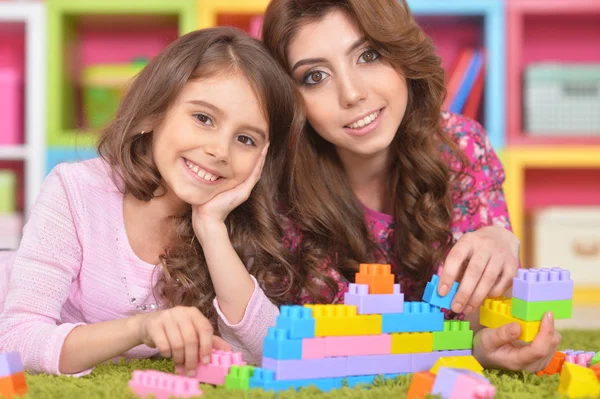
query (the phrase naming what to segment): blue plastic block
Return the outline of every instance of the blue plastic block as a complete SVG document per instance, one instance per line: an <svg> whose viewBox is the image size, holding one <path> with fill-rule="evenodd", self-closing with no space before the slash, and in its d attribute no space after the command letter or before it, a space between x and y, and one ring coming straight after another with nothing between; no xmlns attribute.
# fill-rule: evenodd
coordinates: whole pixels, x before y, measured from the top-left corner
<svg viewBox="0 0 600 399"><path fill-rule="evenodd" d="M439 307L433 306L425 302L405 302L404 312L396 314L382 314L382 333L411 332L424 332L443 331L444 315Z"/></svg>
<svg viewBox="0 0 600 399"><path fill-rule="evenodd" d="M288 336L290 339L313 338L315 337L315 320L312 315L312 309L301 306L284 306L286 305L280 307L280 314L277 318L276 327L280 329L284 329L288 331Z"/></svg>
<svg viewBox="0 0 600 399"><path fill-rule="evenodd" d="M289 339L288 330L271 327L268 331L268 335L264 339L263 353L265 357L281 360L285 360L302 359L302 339Z"/></svg>
<svg viewBox="0 0 600 399"><path fill-rule="evenodd" d="M402 372L397 374L372 375L364 376L352 376L346 378L348 388L351 388L363 384L369 385L373 383L378 376L382 376L386 380L390 379L391 380L400 375L404 375Z"/></svg>
<svg viewBox="0 0 600 399"><path fill-rule="evenodd" d="M322 391L326 392L335 389L340 389L342 386L342 382L343 378L325 378L313 379L291 380L285 380L279 381L275 380L275 375L274 371L261 368L255 368L254 373L250 380L249 388L260 388L268 391L269 390L277 392L280 391L284 391L293 388L297 390L302 387L315 386Z"/></svg>
<svg viewBox="0 0 600 399"><path fill-rule="evenodd" d="M24 371L19 352L10 352L6 353L0 353L0 378L8 377L14 374L19 373Z"/></svg>
<svg viewBox="0 0 600 399"><path fill-rule="evenodd" d="M451 309L451 304L458 289L458 282L454 282L448 294L443 297L439 295L437 288L439 284L439 276L434 274L431 281L427 283L423 296L423 301L435 306L446 309Z"/></svg>

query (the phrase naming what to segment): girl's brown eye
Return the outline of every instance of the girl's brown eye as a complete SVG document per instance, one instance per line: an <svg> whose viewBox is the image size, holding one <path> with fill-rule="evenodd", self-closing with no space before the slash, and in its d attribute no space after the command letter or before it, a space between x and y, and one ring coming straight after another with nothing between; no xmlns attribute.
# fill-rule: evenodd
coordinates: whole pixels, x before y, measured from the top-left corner
<svg viewBox="0 0 600 399"><path fill-rule="evenodd" d="M365 53L364 57L365 61L370 62L368 61L372 61L374 57L373 58L373 54L372 52L368 52L366 53Z"/></svg>
<svg viewBox="0 0 600 399"><path fill-rule="evenodd" d="M320 72L315 72L311 74L313 82L320 82L323 78L322 73Z"/></svg>

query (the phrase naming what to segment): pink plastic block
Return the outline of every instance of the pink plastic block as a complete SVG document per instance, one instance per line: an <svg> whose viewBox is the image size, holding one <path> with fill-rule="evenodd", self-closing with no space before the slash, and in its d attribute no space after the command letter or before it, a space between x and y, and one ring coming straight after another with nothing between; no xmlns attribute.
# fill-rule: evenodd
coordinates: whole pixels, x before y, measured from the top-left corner
<svg viewBox="0 0 600 399"><path fill-rule="evenodd" d="M368 294L369 289L367 284L350 284L347 294L345 292L344 303L347 305L356 305L358 314L377 314L398 313L402 313L404 309L404 294L400 293L400 284L394 284L393 290L393 294Z"/></svg>
<svg viewBox="0 0 600 399"><path fill-rule="evenodd" d="M565 354L565 361L568 362L580 365L584 367L590 367L592 358L595 356L595 352L591 351L585 352L580 350L567 349L560 351Z"/></svg>
<svg viewBox="0 0 600 399"><path fill-rule="evenodd" d="M574 281L570 279L570 271L556 267L551 269L546 268L540 269L518 269L518 275L513 280L513 297L530 302L561 300L568 300L573 298Z"/></svg>
<svg viewBox="0 0 600 399"><path fill-rule="evenodd" d="M488 380L481 376L477 376L473 373L467 370L440 367L434 384L431 393L433 395L439 395L444 399L488 399L495 397L496 389L489 382Z"/></svg>
<svg viewBox="0 0 600 399"><path fill-rule="evenodd" d="M356 356L351 356L347 358L347 376L353 376L386 374L405 373L410 372L412 354L399 354L393 355Z"/></svg>
<svg viewBox="0 0 600 399"><path fill-rule="evenodd" d="M23 143L22 129L23 111L23 107L21 83L21 77L18 71L13 68L4 68L0 67L0 121L2 121L2 129L0 129L0 145L11 145Z"/></svg>
<svg viewBox="0 0 600 399"><path fill-rule="evenodd" d="M325 358L326 338L322 337L315 338L306 338L302 340L302 359L312 359Z"/></svg>
<svg viewBox="0 0 600 399"><path fill-rule="evenodd" d="M391 349L392 337L388 334L382 334L384 335L364 336L352 336L330 337L325 337L325 357L353 356L374 355L382 355L391 354Z"/></svg>
<svg viewBox="0 0 600 399"><path fill-rule="evenodd" d="M347 358L343 357L318 359L286 360L279 360L263 357L262 368L274 371L276 380L294 380L322 378L346 377Z"/></svg>
<svg viewBox="0 0 600 399"><path fill-rule="evenodd" d="M246 362L242 361L242 354L239 352L233 352L217 350L213 349L210 362L209 364L198 364L196 372L195 380L204 383L219 385L224 385L225 381L225 378L229 372L230 367L233 365L242 366L246 365ZM175 369L179 375L185 375L185 369L183 366L179 366Z"/></svg>
<svg viewBox="0 0 600 399"><path fill-rule="evenodd" d="M152 370L135 370L131 379L128 384L134 393L141 398L145 398L150 395L154 395L155 399L167 399L171 397L178 397L187 398L196 396L200 396L204 393L198 387L199 382L196 379Z"/></svg>
<svg viewBox="0 0 600 399"><path fill-rule="evenodd" d="M472 355L472 350L453 350L451 351L437 351L422 353L416 353L412 354L411 363L411 368L410 372L418 372L429 371L434 365L439 358L444 356L468 356Z"/></svg>

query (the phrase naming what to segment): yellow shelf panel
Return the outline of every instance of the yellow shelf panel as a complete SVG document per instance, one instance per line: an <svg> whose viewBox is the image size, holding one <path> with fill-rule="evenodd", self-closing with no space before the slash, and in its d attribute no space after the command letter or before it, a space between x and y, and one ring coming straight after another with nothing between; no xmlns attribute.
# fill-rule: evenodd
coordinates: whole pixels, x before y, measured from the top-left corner
<svg viewBox="0 0 600 399"><path fill-rule="evenodd" d="M578 288L575 284L573 295L573 305L600 305L600 286L592 287L580 287Z"/></svg>
<svg viewBox="0 0 600 399"><path fill-rule="evenodd" d="M217 14L222 13L247 14L261 14L266 10L269 0L198 0L197 4L198 22L198 28L200 29L217 26Z"/></svg>

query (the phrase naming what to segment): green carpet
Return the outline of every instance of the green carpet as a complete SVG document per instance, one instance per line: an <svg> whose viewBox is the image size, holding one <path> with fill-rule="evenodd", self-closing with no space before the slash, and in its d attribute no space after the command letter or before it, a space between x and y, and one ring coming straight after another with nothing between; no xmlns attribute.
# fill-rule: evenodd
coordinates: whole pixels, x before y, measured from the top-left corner
<svg viewBox="0 0 600 399"><path fill-rule="evenodd" d="M102 365L96 368L91 375L80 378L61 377L42 375L26 376L30 392L23 398L32 399L58 398L65 399L80 398L91 399L134 398L127 386L133 369L156 369L166 371L173 371L173 364L169 361L140 360L116 365ZM557 392L558 375L538 377L529 373L521 373L486 371L486 375L497 388L497 399L528 399L560 398ZM411 376L404 376L391 381L377 383L367 388L343 389L326 393L310 388L302 390L298 393L291 391L278 394L277 398L342 398L346 399L405 398ZM600 331L574 331L562 331L563 339L561 347L581 350L600 351ZM205 399L242 398L273 398L275 394L257 390L251 390L247 392L236 392L209 386L202 386Z"/></svg>

